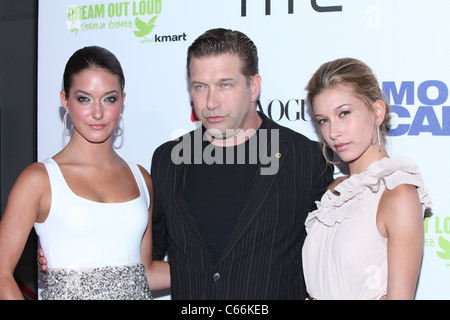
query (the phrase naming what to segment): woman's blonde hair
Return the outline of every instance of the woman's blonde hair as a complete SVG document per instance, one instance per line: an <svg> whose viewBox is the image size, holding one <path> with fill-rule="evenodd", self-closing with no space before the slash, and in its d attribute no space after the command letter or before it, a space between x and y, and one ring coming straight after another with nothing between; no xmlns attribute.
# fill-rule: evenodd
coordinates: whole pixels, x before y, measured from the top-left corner
<svg viewBox="0 0 450 320"><path fill-rule="evenodd" d="M385 116L379 127L381 137L379 138L383 140L389 130L390 114L390 107L384 93L380 87L377 79L371 68L360 60L352 58L341 58L322 64L314 74L306 86L307 96L307 104L313 114L313 106L312 102L315 96L319 94L326 89L333 88L339 85L343 85L352 89L355 95L364 102L371 112L376 113L372 103L380 99L386 105ZM326 147L324 144L324 157L329 161L326 154Z"/></svg>

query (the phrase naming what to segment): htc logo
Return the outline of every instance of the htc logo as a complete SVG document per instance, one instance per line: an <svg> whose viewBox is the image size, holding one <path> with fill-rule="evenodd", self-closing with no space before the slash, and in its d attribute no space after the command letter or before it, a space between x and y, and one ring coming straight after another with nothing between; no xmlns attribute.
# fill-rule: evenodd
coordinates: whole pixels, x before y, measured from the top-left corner
<svg viewBox="0 0 450 320"><path fill-rule="evenodd" d="M311 6L315 11L320 12L331 12L342 11L342 6L321 6L317 4L317 0L311 0ZM244 16L243 17L247 15L247 0L241 0L241 16ZM265 14L270 16L271 12L271 0L265 0ZM294 12L294 0L288 0L288 14L293 14Z"/></svg>

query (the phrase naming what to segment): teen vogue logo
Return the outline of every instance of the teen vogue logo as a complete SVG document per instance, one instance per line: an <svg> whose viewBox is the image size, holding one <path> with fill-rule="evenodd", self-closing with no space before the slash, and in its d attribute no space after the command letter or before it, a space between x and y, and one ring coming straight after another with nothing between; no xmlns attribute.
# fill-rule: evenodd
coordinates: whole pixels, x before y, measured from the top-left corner
<svg viewBox="0 0 450 320"><path fill-rule="evenodd" d="M276 99L268 100L268 103L264 105L261 100L257 100L257 106L258 110L268 116L272 120L276 122L286 119L291 122L296 121L311 121L311 117L309 115L306 107L306 103L304 99L297 99L293 98L288 100Z"/></svg>

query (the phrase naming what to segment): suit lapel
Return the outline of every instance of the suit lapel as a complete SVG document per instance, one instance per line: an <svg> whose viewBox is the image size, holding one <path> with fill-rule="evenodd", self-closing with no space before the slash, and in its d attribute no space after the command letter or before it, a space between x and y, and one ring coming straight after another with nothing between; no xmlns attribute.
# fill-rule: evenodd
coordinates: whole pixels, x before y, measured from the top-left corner
<svg viewBox="0 0 450 320"><path fill-rule="evenodd" d="M228 255L239 242L253 224L254 219L256 219L265 205L273 191L281 174L261 175L262 164L260 164L258 169L255 174L252 188L249 193L247 201L242 213L237 222L234 230L231 235L230 240L223 253L219 263ZM206 243L200 233L197 225L184 199L184 190L188 172L190 165L182 163L175 166L173 193L173 202L177 210L177 214L187 227L194 240L192 244L197 243L205 255L209 256L211 263L213 260ZM278 172L282 172L291 151L289 145L285 142L289 141L289 137L283 130L279 130L279 126L263 115L261 117L265 118L266 124L269 133L273 129L277 129L279 134L279 150L271 150L270 155L271 159L275 161L274 157L280 152L281 157L277 159L279 162ZM191 140L195 136L191 134ZM200 140L196 142L202 143ZM267 157L269 155L266 150Z"/></svg>
<svg viewBox="0 0 450 320"><path fill-rule="evenodd" d="M253 225L253 221L257 218L261 211L261 208L265 206L266 202L270 197L273 192L274 186L276 186L281 173L269 175L262 175L261 172L261 164L255 175L253 186L249 194L246 204L233 232L229 242L220 260L221 261L228 255L239 242L242 237ZM283 130L278 130L279 138L279 146L278 150L271 150L270 155L273 161L279 160L278 172L282 172L291 151L286 142L290 140L288 136ZM275 127L276 124L267 118L265 122L269 122L267 128L269 132L273 129L279 129L279 127Z"/></svg>
<svg viewBox="0 0 450 320"><path fill-rule="evenodd" d="M204 240L199 231L197 224L194 219L185 201L184 196L184 190L190 165L191 164L180 163L182 164L175 165L174 173L173 198L173 202L177 210L176 211L179 219L182 220L189 230L185 235L191 234L195 242L199 245L206 255L207 255L212 259L207 246ZM199 137L191 134L191 139ZM201 143L201 141L197 141L197 143Z"/></svg>

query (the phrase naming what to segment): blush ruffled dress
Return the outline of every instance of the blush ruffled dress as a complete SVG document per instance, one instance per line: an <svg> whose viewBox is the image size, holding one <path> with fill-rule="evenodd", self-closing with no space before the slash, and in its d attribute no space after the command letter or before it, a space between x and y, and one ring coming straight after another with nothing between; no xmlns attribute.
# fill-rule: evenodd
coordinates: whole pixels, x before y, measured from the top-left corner
<svg viewBox="0 0 450 320"><path fill-rule="evenodd" d="M392 158L384 158L371 164L365 172L352 175L334 188L340 195L327 191L317 205L318 209L310 213L307 218L305 224L308 233L303 249L303 268L307 290L310 297L317 299L379 299L386 294L387 286L387 238L383 237L378 230L376 222L378 204L385 188L392 190L402 184L416 185L422 208L422 216L431 203L431 198L426 189L421 175L416 164L410 158L397 156Z"/></svg>

